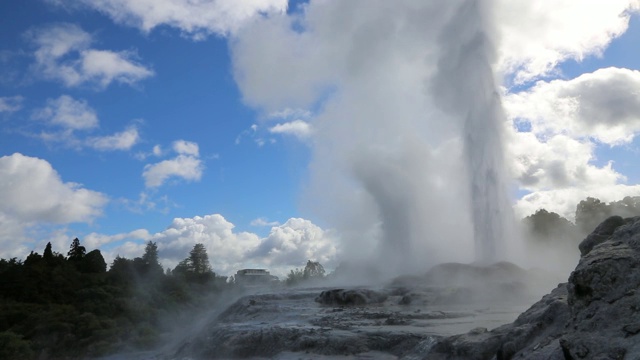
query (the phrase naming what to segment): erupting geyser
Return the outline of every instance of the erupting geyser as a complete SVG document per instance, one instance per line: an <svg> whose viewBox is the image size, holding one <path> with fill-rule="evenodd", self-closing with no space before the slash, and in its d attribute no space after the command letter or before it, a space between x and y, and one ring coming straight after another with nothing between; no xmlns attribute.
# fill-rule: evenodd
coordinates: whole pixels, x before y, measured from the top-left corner
<svg viewBox="0 0 640 360"><path fill-rule="evenodd" d="M441 262L489 262L505 259L505 242L512 219L507 194L501 134L505 121L494 71L497 66L493 22L494 0L366 0L362 1L312 1L305 5L303 12L262 19L244 29L232 45L236 76L247 102L271 111L301 107L315 110L309 122L313 129L311 144L313 158L304 200L308 210L340 235L340 260L370 262L373 268L390 277L405 273L421 272Z"/></svg>
<svg viewBox="0 0 640 360"><path fill-rule="evenodd" d="M462 4L448 25L444 28L440 40L442 50L434 83L434 93L440 106L447 112L463 120L464 151L467 164L476 258L477 263L491 263L504 258L505 239L510 232L508 228L512 220L512 211L507 197L506 176L502 143L502 127L506 120L495 81L493 66L497 60L492 36L494 32L491 28L490 0L468 0Z"/></svg>

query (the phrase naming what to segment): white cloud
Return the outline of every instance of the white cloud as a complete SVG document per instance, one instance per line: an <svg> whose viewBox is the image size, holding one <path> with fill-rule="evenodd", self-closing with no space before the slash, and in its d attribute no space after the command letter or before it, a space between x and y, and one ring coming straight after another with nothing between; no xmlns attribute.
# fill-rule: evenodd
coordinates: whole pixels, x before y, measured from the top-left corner
<svg viewBox="0 0 640 360"><path fill-rule="evenodd" d="M588 197L594 197L599 199L604 202L618 201L627 196L640 196L640 185L611 184L607 186L581 187L576 187L565 189L556 189L544 191L539 191L526 195L517 202L515 206L516 212L520 217L524 217L534 213L539 209L543 208L551 212L555 212L568 219L574 222L576 206L580 201L584 200Z"/></svg>
<svg viewBox="0 0 640 360"><path fill-rule="evenodd" d="M625 32L629 24L630 13L637 11L640 6L638 0L612 0L608 1L592 0L563 0L553 1L501 0L496 3L496 26L500 36L500 66L504 72L513 74L516 83L529 81L537 77L552 74L560 63L569 59L580 61L588 56L601 54L611 41Z"/></svg>
<svg viewBox="0 0 640 360"><path fill-rule="evenodd" d="M135 126L131 126L124 131L107 136L92 137L86 140L86 145L97 150L103 151L126 150L131 149L139 140L139 136L137 128Z"/></svg>
<svg viewBox="0 0 640 360"><path fill-rule="evenodd" d="M188 155L198 157L199 155L199 147L197 143L183 140L179 140L174 142L173 143L173 149L176 153L184 155ZM156 149L154 146L154 154L156 153ZM158 153L159 151L161 149L158 149Z"/></svg>
<svg viewBox="0 0 640 360"><path fill-rule="evenodd" d="M135 1L123 0L80 0L83 4L110 16L114 21L137 27L146 32L150 31L159 26L166 25L176 28L196 39L200 39L211 34L227 35L236 31L245 23L264 14L272 14L286 12L288 0L206 0L202 1L180 0L139 0ZM71 3L71 0L49 0L54 3L63 4Z"/></svg>
<svg viewBox="0 0 640 360"><path fill-rule="evenodd" d="M91 35L75 25L66 23L60 23L41 28L29 30L26 35L36 47L34 54L35 60L34 68L38 74L47 79L59 80L69 87L77 86L88 83L96 85L100 88L104 88L113 82L133 84L153 75L153 71L135 61L135 54L126 51L118 52L92 49L90 46L93 40Z"/></svg>
<svg viewBox="0 0 640 360"><path fill-rule="evenodd" d="M309 119L312 115L310 111L298 108L294 109L286 108L281 110L272 112L266 116L270 119L292 119L296 118L301 119Z"/></svg>
<svg viewBox="0 0 640 360"><path fill-rule="evenodd" d="M100 124L95 110L88 105L85 100L77 100L67 95L63 95L56 99L48 99L45 107L35 110L32 116L34 119L41 120L52 126L56 126L62 130L52 132L44 131L35 136L45 141L52 143L58 143L68 147L80 149L89 147L99 151L130 150L139 140L139 134L136 126L130 126L123 131L110 135L85 137L77 135L77 131L87 131L96 129Z"/></svg>
<svg viewBox="0 0 640 360"><path fill-rule="evenodd" d="M7 113L15 112L21 109L24 98L21 96L13 96L11 97L0 97L0 113L6 112Z"/></svg>
<svg viewBox="0 0 640 360"><path fill-rule="evenodd" d="M44 160L16 153L12 155L0 157L0 212L25 222L45 222L56 223L87 222L102 214L102 208L107 202L107 197L103 194L82 188L79 184L62 182L59 175L48 162Z"/></svg>
<svg viewBox="0 0 640 360"><path fill-rule="evenodd" d="M272 226L276 226L280 225L280 223L276 221L268 221L268 219L263 217L253 219L250 223L251 226L261 227Z"/></svg>
<svg viewBox="0 0 640 360"><path fill-rule="evenodd" d="M77 222L90 222L102 214L103 209L108 201L107 196L101 193L83 188L80 184L62 181L59 175L46 160L27 156L18 153L12 155L0 157L0 214L0 257L14 257L24 258L32 246L32 237L31 230L49 224L65 224ZM48 234L49 238L56 232Z"/></svg>
<svg viewBox="0 0 640 360"><path fill-rule="evenodd" d="M582 75L572 80L555 80L548 82L541 81L528 90L513 94L507 94L504 100L505 108L512 118L531 122L533 133L543 136L551 134L565 133L574 137L590 137L608 145L616 145L631 142L640 129L640 78L640 71L616 68L606 68Z"/></svg>
<svg viewBox="0 0 640 360"><path fill-rule="evenodd" d="M518 132L511 135L508 144L508 152L512 161L513 174L521 188L531 191L537 191L575 187L581 188L614 185L625 178L615 171L610 163L602 167L591 164L595 159L593 153L596 146L587 140L577 140L564 135L558 135L542 140L530 132Z"/></svg>
<svg viewBox="0 0 640 360"><path fill-rule="evenodd" d="M302 140L307 138L311 135L312 131L312 127L307 122L300 120L295 120L290 122L284 123L280 123L270 128L269 127L269 132L275 134L280 134L291 135L296 137Z"/></svg>
<svg viewBox="0 0 640 360"><path fill-rule="evenodd" d="M142 175L145 180L145 186L149 188L153 188L161 186L170 178L181 178L188 181L199 181L203 173L204 167L199 155L199 147L197 143L183 140L177 140L172 143L172 149L178 155L173 158L153 164L146 164ZM163 152L159 144L153 147L153 154L157 156L161 156Z"/></svg>
<svg viewBox="0 0 640 360"><path fill-rule="evenodd" d="M298 266L305 263L308 260L318 261L324 265L333 267L337 264L335 262L338 251L336 240L331 234L312 223L311 221L299 218L291 218L281 225L272 228L270 233L251 254L250 257L262 258L267 265L284 266Z"/></svg>
<svg viewBox="0 0 640 360"><path fill-rule="evenodd" d="M77 130L84 130L96 128L98 125L98 118L94 109L89 106L85 100L77 100L67 95L63 95L56 99L48 99L44 108L39 109L34 112L33 118L45 121L52 125L56 125L66 129Z"/></svg>
<svg viewBox="0 0 640 360"><path fill-rule="evenodd" d="M125 240L130 239L147 241L151 236L146 229L139 229L126 233L111 235L100 234L94 232L90 233L83 237L82 241L83 245L88 249L95 249L111 243ZM131 257L140 256L143 254L138 254Z"/></svg>
<svg viewBox="0 0 640 360"><path fill-rule="evenodd" d="M94 81L103 87L107 87L110 83L115 82L123 83L131 85L153 75L153 71L135 62L135 54L130 52L115 52L103 50L86 50L81 52L81 65L80 70L82 81L89 82Z"/></svg>
<svg viewBox="0 0 640 360"><path fill-rule="evenodd" d="M508 152L511 156L513 173L521 188L532 192L516 202L516 209L519 215L526 216L541 208L556 212L573 220L576 204L590 195L605 201L617 201L628 195L638 194L638 186L625 184L626 177L617 171L611 161L601 166L595 164L595 150L603 144L617 146L632 141L640 129L640 97L637 90L640 83L640 73L632 70L613 68L605 68L568 80L540 81L529 89L518 93L506 94L504 104L508 115L515 123L530 124L530 132L516 132L512 129L508 133Z"/></svg>
<svg viewBox="0 0 640 360"><path fill-rule="evenodd" d="M149 164L144 167L143 175L146 187L160 187L168 178L175 177L190 181L196 181L200 180L203 171L203 167L200 159L192 156L183 155L179 155L172 159L166 160L153 164Z"/></svg>
<svg viewBox="0 0 640 360"><path fill-rule="evenodd" d="M87 240L92 244L104 245L127 239L131 240L105 251L105 257L112 260L117 254L131 258L142 255L144 248L142 241L153 241L157 243L162 264L172 268L180 261L188 256L189 252L197 242L204 244L214 271L222 275L233 275L238 269L257 267L270 269L273 274L284 276L291 268L303 266L307 260L317 260L330 269L336 265L337 254L336 240L327 232L307 220L295 218L290 219L284 224L273 228L267 238L261 238L256 234L248 232L234 232L235 226L221 215L215 214L188 218L175 218L166 230L150 235L143 228L133 232L108 236L91 233Z"/></svg>

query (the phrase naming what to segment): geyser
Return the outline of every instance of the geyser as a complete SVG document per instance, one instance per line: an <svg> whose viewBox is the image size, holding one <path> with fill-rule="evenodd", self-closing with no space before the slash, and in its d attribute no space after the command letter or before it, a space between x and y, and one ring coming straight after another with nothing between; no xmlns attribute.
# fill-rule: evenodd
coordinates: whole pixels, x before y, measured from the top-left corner
<svg viewBox="0 0 640 360"><path fill-rule="evenodd" d="M468 173L468 184L470 191L470 201L473 225L476 263L492 263L505 258L505 239L510 234L509 227L513 219L512 210L507 197L506 176L502 143L502 127L506 121L495 82L493 67L496 62L496 52L492 37L494 32L491 28L491 0L469 0L464 2L442 32L439 43L442 50L433 84L436 103L446 111L463 121L464 150Z"/></svg>
<svg viewBox="0 0 640 360"><path fill-rule="evenodd" d="M342 259L350 262L371 260L372 265L389 277L410 272L421 272L441 262L491 262L502 258L510 220L510 205L506 195L501 132L504 119L492 67L496 61L492 23L493 2L488 0L397 0L367 0L363 1L310 1L302 7L303 11L262 18L242 29L232 44L235 76L247 102L268 112L291 108L313 109L310 175L302 203L306 209L339 234Z"/></svg>

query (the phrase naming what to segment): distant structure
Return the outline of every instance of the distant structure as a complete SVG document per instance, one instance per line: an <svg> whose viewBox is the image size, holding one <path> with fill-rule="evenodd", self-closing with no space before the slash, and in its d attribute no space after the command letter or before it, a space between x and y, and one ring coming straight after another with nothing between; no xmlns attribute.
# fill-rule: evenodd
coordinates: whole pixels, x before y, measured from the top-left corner
<svg viewBox="0 0 640 360"><path fill-rule="evenodd" d="M236 283L244 285L262 285L269 284L273 282L278 280L278 277L271 275L268 270L264 269L242 269L237 271L235 278Z"/></svg>

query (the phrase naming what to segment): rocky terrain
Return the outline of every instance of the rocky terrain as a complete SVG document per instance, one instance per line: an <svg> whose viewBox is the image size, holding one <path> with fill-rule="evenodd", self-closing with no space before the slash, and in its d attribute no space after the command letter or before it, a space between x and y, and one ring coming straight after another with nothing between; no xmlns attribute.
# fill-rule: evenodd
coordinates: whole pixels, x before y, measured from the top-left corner
<svg viewBox="0 0 640 360"><path fill-rule="evenodd" d="M567 282L559 285L540 300L539 289L548 286L538 270L526 271L510 263L500 263L488 267L458 264L443 264L420 276L405 276L381 288L313 288L261 293L242 297L204 324L195 336L189 335L176 346L167 347L153 358L172 359L255 358L296 359L496 359L640 359L640 217L625 219L613 216L604 222L580 244L581 260Z"/></svg>
<svg viewBox="0 0 640 360"><path fill-rule="evenodd" d="M477 329L465 334L439 340L424 358L431 359L595 359L640 359L640 240L640 217L624 219L616 216L608 219L598 226L580 245L582 256L578 265L569 278L568 283L563 283L524 313L514 322L489 331L485 329Z"/></svg>

